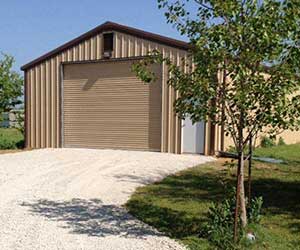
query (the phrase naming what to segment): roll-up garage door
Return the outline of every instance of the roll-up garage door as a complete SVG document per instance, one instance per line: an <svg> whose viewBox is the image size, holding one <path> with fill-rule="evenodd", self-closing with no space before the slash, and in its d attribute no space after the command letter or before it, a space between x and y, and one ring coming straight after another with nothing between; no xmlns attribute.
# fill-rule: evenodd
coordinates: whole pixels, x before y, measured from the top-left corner
<svg viewBox="0 0 300 250"><path fill-rule="evenodd" d="M62 118L62 138L64 147L101 148L126 149L138 150L157 151L161 151L161 101L162 93L161 66L157 65L153 66L153 70L156 74L156 82L146 84L140 81L131 70L132 60L126 61L118 61L75 64L65 64L63 70Z"/></svg>

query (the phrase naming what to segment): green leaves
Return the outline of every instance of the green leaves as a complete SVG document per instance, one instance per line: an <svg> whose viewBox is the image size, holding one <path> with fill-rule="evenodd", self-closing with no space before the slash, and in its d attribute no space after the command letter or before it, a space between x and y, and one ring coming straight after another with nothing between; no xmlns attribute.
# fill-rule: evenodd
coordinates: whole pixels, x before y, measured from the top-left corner
<svg viewBox="0 0 300 250"><path fill-rule="evenodd" d="M193 122L210 119L220 125L224 125L226 133L231 135L236 143L242 139L245 146L250 136L266 130L273 135L284 129L299 129L300 121L300 2L296 0L266 0L262 1L254 0L184 0L180 1L158 0L159 8L164 9L167 21L176 27L179 32L187 36L193 46L190 52L190 57L183 64L193 61L195 67L193 71L184 71L182 66L176 66L168 58L164 58L158 51L153 53L150 61L136 65L134 70L140 78L149 82L153 77L148 67L152 62L165 63L168 67L170 76L168 83L178 91L180 97L174 102L175 111L182 117L190 116ZM241 138L237 138L241 127L245 133Z"/></svg>
<svg viewBox="0 0 300 250"><path fill-rule="evenodd" d="M3 112L9 111L17 105L22 103L21 99L20 98L22 95L23 78L16 72L13 71L12 68L14 62L14 58L8 55L2 54L2 58L0 61L0 114Z"/></svg>
<svg viewBox="0 0 300 250"><path fill-rule="evenodd" d="M155 80L155 76L153 72L152 72L147 69L147 65L142 61L139 63L133 64L132 67L132 71L136 73L136 74L140 79L146 83L149 83Z"/></svg>

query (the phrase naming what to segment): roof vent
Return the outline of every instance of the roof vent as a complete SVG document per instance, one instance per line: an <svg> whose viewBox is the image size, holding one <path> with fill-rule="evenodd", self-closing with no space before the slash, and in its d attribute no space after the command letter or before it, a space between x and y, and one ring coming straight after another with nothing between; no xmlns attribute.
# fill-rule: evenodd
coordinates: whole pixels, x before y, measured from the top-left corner
<svg viewBox="0 0 300 250"><path fill-rule="evenodd" d="M103 36L103 57L106 59L108 59L112 57L112 54L114 46L113 42L114 40L114 34L112 33L104 33Z"/></svg>
<svg viewBox="0 0 300 250"><path fill-rule="evenodd" d="M103 57L106 59L108 59L112 57L112 51L104 51L103 53Z"/></svg>

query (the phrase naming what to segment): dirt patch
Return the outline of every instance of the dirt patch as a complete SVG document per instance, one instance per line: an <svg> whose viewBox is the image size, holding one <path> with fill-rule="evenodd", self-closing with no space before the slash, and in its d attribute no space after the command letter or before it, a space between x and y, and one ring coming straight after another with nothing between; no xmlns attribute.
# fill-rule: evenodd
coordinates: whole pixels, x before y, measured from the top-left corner
<svg viewBox="0 0 300 250"><path fill-rule="evenodd" d="M32 149L16 149L12 150L0 150L0 155L3 154L17 153L29 151L34 150Z"/></svg>

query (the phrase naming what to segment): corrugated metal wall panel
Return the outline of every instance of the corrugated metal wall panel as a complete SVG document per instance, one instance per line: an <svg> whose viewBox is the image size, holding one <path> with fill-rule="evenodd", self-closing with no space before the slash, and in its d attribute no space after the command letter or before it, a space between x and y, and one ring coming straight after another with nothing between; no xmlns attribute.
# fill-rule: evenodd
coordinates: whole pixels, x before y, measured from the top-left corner
<svg viewBox="0 0 300 250"><path fill-rule="evenodd" d="M45 142L46 128L45 124L46 125L45 121L46 121L45 117L46 109L45 105L46 91L45 87L46 83L45 74L45 63L43 63L41 64L40 75L41 77L40 90L39 94L41 99L40 106L40 122L41 120L40 127L41 139L40 144L41 148L45 148L46 147Z"/></svg>
<svg viewBox="0 0 300 250"><path fill-rule="evenodd" d="M45 130L46 136L46 147L50 147L51 143L51 114L50 110L51 104L51 94L50 96L51 90L51 80L50 75L51 77L51 71L50 64L49 60L47 61L46 62L46 66L45 64L46 69L50 69L45 71L46 83L45 93L46 99L45 114L46 112L46 126Z"/></svg>
<svg viewBox="0 0 300 250"><path fill-rule="evenodd" d="M36 138L35 131L35 118L36 114L35 110L34 110L36 106L35 89L34 69L29 69L31 70L27 71L27 75L28 73L30 76L28 84L28 91L29 95L27 99L28 100L30 100L30 104L29 102L30 108L30 116L28 120L29 125L27 131L28 134L25 136L28 138L29 134L31 139L28 145L30 146L28 147L35 147L35 136Z"/></svg>
<svg viewBox="0 0 300 250"><path fill-rule="evenodd" d="M49 112L51 113L51 140L50 147L55 147L55 134L56 136L57 130L55 124L56 117L59 115L55 113L55 103L56 105L55 98L55 74L56 74L55 70L56 66L55 62L55 58L52 58L50 61L50 65L48 70L51 72L51 90L50 94L51 98L51 104Z"/></svg>
<svg viewBox="0 0 300 250"><path fill-rule="evenodd" d="M35 114L35 129L36 127L35 134L35 139L36 147L39 148L41 147L40 143L41 137L41 119L40 115L41 105L41 97L40 93L41 85L41 79L40 69L41 65L39 65L39 66L35 68L35 96L34 98L36 99Z"/></svg>
<svg viewBox="0 0 300 250"><path fill-rule="evenodd" d="M99 34L84 41L41 64L33 67L25 72L27 78L28 96L28 103L26 104L29 110L28 115L29 116L27 134L28 142L28 146L33 148L48 147L59 147L61 143L60 139L61 135L60 128L61 124L60 105L61 107L60 98L61 93L60 86L60 66L61 62L98 60L102 58L102 53L103 35ZM166 84L168 77L167 68L163 64L162 109L162 132L161 136L162 140L161 151L166 152L181 153L181 122L176 116L173 110L173 102L177 95L173 89ZM187 51L176 49L115 31L113 58L119 58L143 56L147 55L150 50L157 49L163 52L164 56L171 56L177 64L180 63L180 58L186 55Z"/></svg>
<svg viewBox="0 0 300 250"><path fill-rule="evenodd" d="M30 117L31 117L31 102L32 100L28 97L30 97L31 83L31 75L28 71L28 74L25 75L25 116ZM28 119L29 120L25 120L25 125L26 129L25 134L26 132L26 145L24 146L29 147L31 144L31 137L32 131L30 127L30 120Z"/></svg>
<svg viewBox="0 0 300 250"><path fill-rule="evenodd" d="M56 111L55 109L56 115L56 126L57 130L56 137L56 146L54 147L60 147L61 143L61 139L60 141L61 135L61 118L60 106L61 84L61 78L60 76L61 72L61 67L60 67L62 60L62 55L58 55L56 59L56 71L57 69L56 76L56 87L55 91L56 103Z"/></svg>

